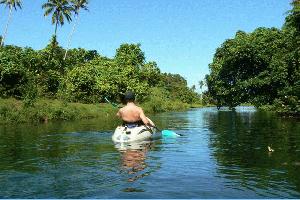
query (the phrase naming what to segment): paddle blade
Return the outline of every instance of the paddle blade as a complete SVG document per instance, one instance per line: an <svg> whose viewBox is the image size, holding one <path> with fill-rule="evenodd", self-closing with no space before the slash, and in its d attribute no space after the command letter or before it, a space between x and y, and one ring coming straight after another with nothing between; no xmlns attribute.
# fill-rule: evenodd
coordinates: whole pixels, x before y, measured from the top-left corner
<svg viewBox="0 0 300 200"><path fill-rule="evenodd" d="M162 136L165 137L170 137L168 138L172 137L176 137L180 136L180 135L172 131L168 130L162 130Z"/></svg>

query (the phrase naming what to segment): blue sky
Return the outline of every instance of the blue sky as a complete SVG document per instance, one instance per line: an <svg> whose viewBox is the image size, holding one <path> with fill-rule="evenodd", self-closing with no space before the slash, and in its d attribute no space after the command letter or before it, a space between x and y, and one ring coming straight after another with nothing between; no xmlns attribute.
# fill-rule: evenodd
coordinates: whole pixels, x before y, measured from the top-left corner
<svg viewBox="0 0 300 200"><path fill-rule="evenodd" d="M286 11L290 9L290 0L90 0L88 12L81 12L79 24L73 38L71 48L81 47L86 49L97 50L102 56L113 57L117 48L123 43L140 43L147 61L156 61L162 72L177 73L187 79L189 86L196 84L209 73L208 65L212 60L215 51L226 39L234 37L236 31L241 30L250 32L259 27L274 27L281 28L284 22ZM5 43L21 46L28 46L38 50L45 47L54 31L54 26L51 25L50 17L44 18L41 6L47 0L23 0L23 9L13 13L13 19L10 25ZM67 43L67 37L72 26L67 24L58 30L58 41L64 48ZM2 34L8 15L8 10L1 4L0 11L0 29Z"/></svg>

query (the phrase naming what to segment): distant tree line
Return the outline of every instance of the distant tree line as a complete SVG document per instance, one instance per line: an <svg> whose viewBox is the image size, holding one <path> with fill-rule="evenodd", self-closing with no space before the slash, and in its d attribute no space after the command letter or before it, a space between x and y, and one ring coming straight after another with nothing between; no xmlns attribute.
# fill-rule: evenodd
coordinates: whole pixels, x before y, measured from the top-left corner
<svg viewBox="0 0 300 200"><path fill-rule="evenodd" d="M264 107L275 110L279 112L299 115L300 111L300 0L292 0L292 10L290 10L282 29L272 28L258 28L250 33L238 31L233 39L228 39L217 49L212 62L209 66L210 70L210 74L206 76L206 82L208 89L205 96L208 97L210 102L215 104L219 107L224 106L228 106L232 108L244 103L250 103L258 107Z"/></svg>

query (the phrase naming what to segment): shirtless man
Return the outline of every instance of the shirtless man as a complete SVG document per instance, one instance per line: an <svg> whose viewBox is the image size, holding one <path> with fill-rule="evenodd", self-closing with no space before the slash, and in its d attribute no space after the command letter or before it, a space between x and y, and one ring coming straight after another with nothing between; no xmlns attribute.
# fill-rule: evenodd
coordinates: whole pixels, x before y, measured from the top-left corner
<svg viewBox="0 0 300 200"><path fill-rule="evenodd" d="M129 91L130 92L126 92L125 96L124 100L125 99L126 106L125 106L118 111L117 116L121 118L123 120L123 124L135 124L140 125L144 124L148 126L154 126L148 119L145 115L143 109L135 105L134 100L135 102L135 96L133 92Z"/></svg>

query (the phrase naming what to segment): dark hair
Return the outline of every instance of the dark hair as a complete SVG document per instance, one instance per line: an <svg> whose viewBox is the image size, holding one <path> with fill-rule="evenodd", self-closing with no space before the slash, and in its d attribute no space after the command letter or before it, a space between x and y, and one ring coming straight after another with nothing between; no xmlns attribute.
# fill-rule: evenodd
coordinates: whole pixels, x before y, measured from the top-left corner
<svg viewBox="0 0 300 200"><path fill-rule="evenodd" d="M131 91L127 91L124 96L124 99L127 104L127 102L131 102L135 101L135 94Z"/></svg>

